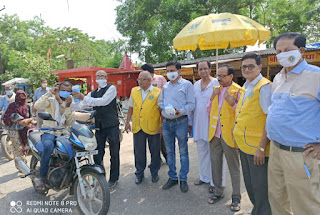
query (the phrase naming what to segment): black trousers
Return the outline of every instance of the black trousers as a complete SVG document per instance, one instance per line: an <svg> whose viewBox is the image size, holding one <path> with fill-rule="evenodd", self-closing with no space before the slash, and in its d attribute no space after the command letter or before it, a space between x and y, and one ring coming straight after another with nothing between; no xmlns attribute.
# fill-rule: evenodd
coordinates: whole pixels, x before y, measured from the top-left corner
<svg viewBox="0 0 320 215"><path fill-rule="evenodd" d="M253 208L251 214L254 215L271 215L271 210L268 197L268 178L267 174L268 166L268 162L269 158L265 157L265 163L262 165L255 165L253 161L254 156L252 155L246 154L240 151L240 156L243 174L246 189L249 197L253 205Z"/></svg>
<svg viewBox="0 0 320 215"><path fill-rule="evenodd" d="M105 152L105 144L108 137L110 156L110 174L109 181L113 182L118 180L119 178L119 167L120 161L119 157L120 145L119 132L119 128L120 127L116 126L114 127L97 130L95 134L98 146L97 148L98 150L98 154L94 156L94 159L95 163L103 166L103 159Z"/></svg>
<svg viewBox="0 0 320 215"><path fill-rule="evenodd" d="M161 148L160 146L161 152L167 163L167 153L165 143L163 137L161 137Z"/></svg>
<svg viewBox="0 0 320 215"><path fill-rule="evenodd" d="M151 160L150 169L151 175L153 176L157 175L160 168L160 134L151 135L147 134L141 130L137 133L133 134L134 149L135 161L136 173L135 171L136 177L140 178L144 176L144 171L146 167L146 140L148 140L148 144L151 156Z"/></svg>

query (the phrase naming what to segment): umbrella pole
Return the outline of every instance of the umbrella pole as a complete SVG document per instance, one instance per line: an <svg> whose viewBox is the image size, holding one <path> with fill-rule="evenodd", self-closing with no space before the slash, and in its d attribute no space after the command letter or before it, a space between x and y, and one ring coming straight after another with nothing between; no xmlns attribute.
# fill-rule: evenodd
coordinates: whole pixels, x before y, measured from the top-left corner
<svg viewBox="0 0 320 215"><path fill-rule="evenodd" d="M218 74L218 42L216 42L216 77Z"/></svg>

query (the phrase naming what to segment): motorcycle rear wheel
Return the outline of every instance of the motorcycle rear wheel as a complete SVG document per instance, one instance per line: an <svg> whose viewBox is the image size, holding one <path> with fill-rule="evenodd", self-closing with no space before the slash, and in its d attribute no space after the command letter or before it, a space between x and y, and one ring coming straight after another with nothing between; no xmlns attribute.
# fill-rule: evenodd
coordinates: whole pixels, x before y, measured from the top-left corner
<svg viewBox="0 0 320 215"><path fill-rule="evenodd" d="M2 151L5 157L9 160L13 160L14 158L13 150L13 146L11 141L9 135L6 134L1 137L1 143Z"/></svg>
<svg viewBox="0 0 320 215"><path fill-rule="evenodd" d="M80 188L79 180L76 179L74 188L75 198L77 202L77 207L80 213L87 215L87 214L94 215L104 215L108 212L110 204L110 193L108 184L103 174L99 174L92 170L88 169L81 171L81 176L84 184L86 195L86 199L82 196Z"/></svg>

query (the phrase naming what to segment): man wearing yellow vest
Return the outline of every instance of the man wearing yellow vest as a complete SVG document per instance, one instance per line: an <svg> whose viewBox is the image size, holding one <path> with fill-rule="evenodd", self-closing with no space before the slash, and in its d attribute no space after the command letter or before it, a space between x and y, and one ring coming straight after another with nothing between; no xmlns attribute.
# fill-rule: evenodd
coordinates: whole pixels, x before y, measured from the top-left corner
<svg viewBox="0 0 320 215"><path fill-rule="evenodd" d="M152 182L155 183L159 180L158 172L160 168L160 135L159 131L160 127L160 112L157 103L158 97L161 91L159 88L155 87L151 84L152 79L151 74L147 71L143 71L139 74L138 79L139 87L133 87L129 101L129 108L125 128L127 132L131 130L130 121L132 116L132 126L134 149L136 173L135 171L136 178L134 183L141 184L144 177L144 171L146 167L146 142L147 138L151 157L150 171L152 176Z"/></svg>
<svg viewBox="0 0 320 215"><path fill-rule="evenodd" d="M236 110L236 118L233 133L234 139L240 151L240 156L244 180L247 191L253 207L251 214L254 215L270 215L271 211L268 196L268 188L267 173L269 150L270 145L265 130L265 124L269 106L271 102L271 82L260 74L262 67L260 56L254 53L249 53L242 57L242 64L241 68L242 74L246 79Z"/></svg>
<svg viewBox="0 0 320 215"><path fill-rule="evenodd" d="M223 154L224 152L229 169L233 188L232 199L232 203L230 207L232 211L240 211L240 205L241 196L240 191L240 167L239 158L234 140L233 139L232 132L235 120L235 109L239 99L241 86L233 82L234 68L226 64L219 67L217 76L220 86L215 86L207 107L210 114L209 132L208 141L210 141L210 151L211 157L212 177L216 190L210 197L208 201L211 205L223 198L222 173L222 168Z"/></svg>

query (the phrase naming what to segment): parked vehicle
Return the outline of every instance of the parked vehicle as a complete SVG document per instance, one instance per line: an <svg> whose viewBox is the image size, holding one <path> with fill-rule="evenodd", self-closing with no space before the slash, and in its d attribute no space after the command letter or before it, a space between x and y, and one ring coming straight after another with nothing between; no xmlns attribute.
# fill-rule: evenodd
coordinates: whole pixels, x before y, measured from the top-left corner
<svg viewBox="0 0 320 215"><path fill-rule="evenodd" d="M98 154L96 149L97 145L94 134L88 125L84 124L74 124L69 129L69 137L64 136L60 136L56 138L54 151L50 159L48 174L45 181L46 191L37 191L45 196L50 188L57 191L70 188L70 195L74 195L78 209L83 214L91 214L104 215L108 213L110 202L110 196L109 187L106 180L104 168L99 165L93 163L92 155ZM30 129L28 132L28 143L33 154L31 159L30 168L18 157L16 161L19 170L23 173L22 177L30 177L35 188L34 178L39 176L40 163L43 146L40 137L42 133L37 129ZM55 121L49 113L43 112L37 114L41 119ZM47 130L54 131L66 129L59 127L48 127L39 129L44 131ZM90 119L95 115L91 114Z"/></svg>

